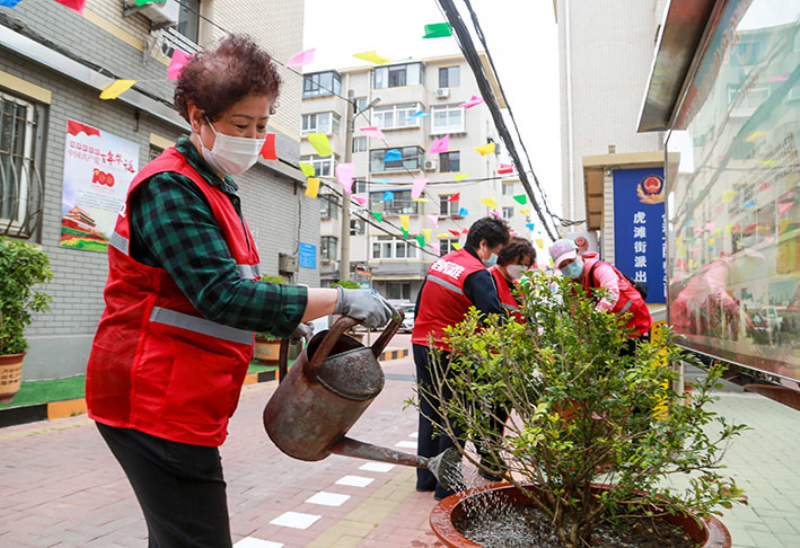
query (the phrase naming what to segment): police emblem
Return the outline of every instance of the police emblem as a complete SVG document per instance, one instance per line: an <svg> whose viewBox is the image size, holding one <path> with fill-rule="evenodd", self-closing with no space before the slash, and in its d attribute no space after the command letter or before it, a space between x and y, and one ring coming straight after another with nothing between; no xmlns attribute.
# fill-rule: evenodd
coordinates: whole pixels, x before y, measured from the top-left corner
<svg viewBox="0 0 800 548"><path fill-rule="evenodd" d="M650 175L643 178L637 185L637 194L641 203L650 204L654 204L663 203L665 200L665 191L663 179L661 177L654 175Z"/></svg>

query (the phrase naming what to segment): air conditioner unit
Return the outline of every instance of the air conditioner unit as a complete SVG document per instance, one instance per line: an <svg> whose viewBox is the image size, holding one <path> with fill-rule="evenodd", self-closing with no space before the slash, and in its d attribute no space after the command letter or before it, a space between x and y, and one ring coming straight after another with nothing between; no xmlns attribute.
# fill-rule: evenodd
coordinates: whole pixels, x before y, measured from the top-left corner
<svg viewBox="0 0 800 548"><path fill-rule="evenodd" d="M283 273L292 274L298 272L298 256L281 253L279 253L279 272Z"/></svg>
<svg viewBox="0 0 800 548"><path fill-rule="evenodd" d="M136 7L134 0L125 0L125 8L124 15L127 16L137 12L143 15L151 21L153 25L161 27L177 25L179 19L180 5L174 0L170 0L151 2L142 6Z"/></svg>
<svg viewBox="0 0 800 548"><path fill-rule="evenodd" d="M449 98L450 93L450 89L448 88L438 88L436 91L436 97L439 99L444 99Z"/></svg>
<svg viewBox="0 0 800 548"><path fill-rule="evenodd" d="M437 170L439 166L439 161L437 160L426 160L424 166L425 171L430 171Z"/></svg>

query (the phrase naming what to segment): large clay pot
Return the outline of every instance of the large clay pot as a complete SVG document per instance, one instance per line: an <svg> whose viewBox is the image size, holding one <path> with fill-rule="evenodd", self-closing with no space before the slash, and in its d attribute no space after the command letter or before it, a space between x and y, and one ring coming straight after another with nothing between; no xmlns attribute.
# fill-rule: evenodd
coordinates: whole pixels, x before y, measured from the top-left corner
<svg viewBox="0 0 800 548"><path fill-rule="evenodd" d="M0 405L11 403L14 397L19 391L21 387L22 375L22 364L26 352L18 354L4 355L0 356Z"/></svg>
<svg viewBox="0 0 800 548"><path fill-rule="evenodd" d="M280 348L281 340L269 340L257 337L256 336L255 343L255 352L254 350L255 359L260 363L264 365L277 365L279 360Z"/></svg>
<svg viewBox="0 0 800 548"><path fill-rule="evenodd" d="M453 523L465 517L468 500L486 496L490 491L497 504L524 505L529 504L524 494L513 485L504 484L497 486L489 486L466 490L455 494L441 501L431 512L430 520L431 528L440 540L449 548L484 548L469 540L458 532ZM722 522L713 517L701 519L706 527L701 528L693 518L685 515L674 515L661 518L683 528L701 548L731 548L731 535ZM593 488L597 490L612 488L610 486L598 485Z"/></svg>

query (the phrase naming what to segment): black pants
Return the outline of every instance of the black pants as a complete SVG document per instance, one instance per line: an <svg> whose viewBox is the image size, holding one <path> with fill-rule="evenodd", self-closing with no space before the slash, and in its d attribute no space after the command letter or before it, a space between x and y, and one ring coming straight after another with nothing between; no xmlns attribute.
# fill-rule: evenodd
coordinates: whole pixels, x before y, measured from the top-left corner
<svg viewBox="0 0 800 548"><path fill-rule="evenodd" d="M429 458L437 455L449 448L455 447L455 443L444 433L433 438L434 424L429 418L433 418L437 425L444 425L444 419L438 410L442 403L432 394L427 394L432 401L428 401L420 395L420 407L418 441L418 455ZM425 346L413 344L413 352L416 369L417 380L420 390L427 388L429 392L433 384L431 372L432 363L429 354L431 350ZM437 482L435 476L426 469L418 468L416 489L425 491L434 490L439 498L452 494L452 492L445 489ZM440 352L441 370L445 369L449 363L449 352ZM462 432L451 419L450 423L458 438L462 437ZM442 396L446 402L453 394L449 389L444 389Z"/></svg>
<svg viewBox="0 0 800 548"><path fill-rule="evenodd" d="M228 548L232 547L224 480L218 448L178 443L130 429L112 427L97 423L98 429L129 479L146 519L149 537L148 548Z"/></svg>

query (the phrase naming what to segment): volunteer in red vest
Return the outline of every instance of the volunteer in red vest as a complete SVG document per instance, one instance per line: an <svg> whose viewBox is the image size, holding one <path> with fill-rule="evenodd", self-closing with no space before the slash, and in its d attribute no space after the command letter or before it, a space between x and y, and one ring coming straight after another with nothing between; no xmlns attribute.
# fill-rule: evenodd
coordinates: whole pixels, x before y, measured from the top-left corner
<svg viewBox="0 0 800 548"><path fill-rule="evenodd" d="M502 306L510 315L520 322L525 321L519 310L520 304L515 292L523 273L535 268L536 252L530 241L517 237L512 237L508 245L504 247L498 255L497 264L489 269L493 274Z"/></svg>
<svg viewBox="0 0 800 548"><path fill-rule="evenodd" d="M412 334L413 351L418 383L422 386L432 386L430 352L438 352L443 367L449 362L449 347L445 341L445 328L463 321L470 307L474 306L486 316L493 314L505 316L491 272L487 269L496 263L497 255L509 241L509 230L505 222L492 215L477 220L470 228L464 247L440 258L431 265L417 299L414 328ZM447 435L433 436L433 425L428 417L437 417L437 424L443 424L438 412L441 404L422 399L420 406L418 441L418 455L426 457L432 457L455 445ZM417 482L416 487L418 491L435 491L435 498L439 500L453 493L441 486L430 471L417 468Z"/></svg>
<svg viewBox="0 0 800 548"><path fill-rule="evenodd" d="M266 139L267 121L279 92L280 79L269 55L246 36L230 36L214 49L197 54L185 67L176 85L175 106L192 128L191 137L183 137L135 176L109 245L109 276L104 292L106 308L99 323L88 364L86 392L89 414L131 483L146 520L151 548L229 548L231 540L225 488L218 447L226 438L229 417L234 413L252 354L255 331L268 332L280 337L291 336L302 322L333 313L351 316L377 328L397 313L381 297L368 291L339 289L310 289L300 286L270 284L260 281L259 254L244 217L233 176L243 173L255 163Z"/></svg>
<svg viewBox="0 0 800 548"><path fill-rule="evenodd" d="M565 276L581 285L590 296L597 287L608 291L607 296L597 301L596 309L619 315L630 314L625 327L631 330L629 342L622 351L623 354L632 354L638 342L649 338L649 331L652 324L652 318L644 300L639 293L613 265L600 260L597 253L586 253L579 255L576 244L570 239L559 239L551 246L550 253L556 267Z"/></svg>

